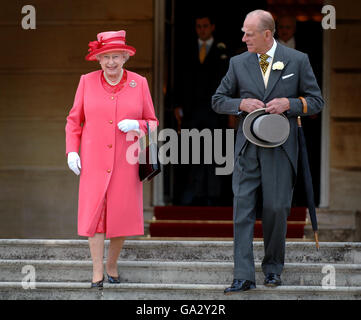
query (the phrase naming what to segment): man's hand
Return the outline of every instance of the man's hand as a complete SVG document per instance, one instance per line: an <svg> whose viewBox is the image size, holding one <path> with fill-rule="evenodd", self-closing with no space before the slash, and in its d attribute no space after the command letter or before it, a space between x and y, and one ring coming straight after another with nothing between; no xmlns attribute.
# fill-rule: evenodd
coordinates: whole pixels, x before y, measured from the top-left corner
<svg viewBox="0 0 361 320"><path fill-rule="evenodd" d="M239 111L244 111L248 113L250 113L258 109L266 107L265 106L265 104L261 101L257 99L247 98L243 99L242 100L239 109L241 110Z"/></svg>
<svg viewBox="0 0 361 320"><path fill-rule="evenodd" d="M266 109L265 111L272 114L280 114L290 109L290 104L289 99L285 98L275 98L266 104Z"/></svg>

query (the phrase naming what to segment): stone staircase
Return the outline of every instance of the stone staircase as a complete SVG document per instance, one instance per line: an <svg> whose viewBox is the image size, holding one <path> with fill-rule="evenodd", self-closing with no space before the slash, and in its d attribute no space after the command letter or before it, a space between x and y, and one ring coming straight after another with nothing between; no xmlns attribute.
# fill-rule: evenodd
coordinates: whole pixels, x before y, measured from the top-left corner
<svg viewBox="0 0 361 320"><path fill-rule="evenodd" d="M231 284L233 276L233 241L189 241L127 240L118 262L121 280L121 284L117 285L104 284L104 290L89 289L92 272L92 265L87 240L2 240L0 242L0 299L101 299L136 300L140 299L167 300L181 299L188 300L249 300L304 299L308 300L321 299L361 299L361 243L346 242L340 243L320 242L320 251L316 251L314 243L308 242L287 242L285 266L282 276L283 285L274 289L262 286L264 277L261 271L261 262L263 255L263 243L258 241L254 242L254 253L256 264L256 273L257 289L229 296L223 294L223 289ZM24 266L30 266L35 272L35 289L24 289L22 283L27 274L22 272ZM335 274L335 288L328 287L331 282L325 280L331 273Z"/></svg>

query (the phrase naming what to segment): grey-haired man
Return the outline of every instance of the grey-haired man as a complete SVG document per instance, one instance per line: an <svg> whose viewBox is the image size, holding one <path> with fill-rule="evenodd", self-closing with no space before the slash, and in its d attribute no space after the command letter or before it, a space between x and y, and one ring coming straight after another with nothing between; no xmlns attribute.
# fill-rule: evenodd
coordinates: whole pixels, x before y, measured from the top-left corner
<svg viewBox="0 0 361 320"><path fill-rule="evenodd" d="M231 59L228 71L212 98L212 107L219 114L240 115L240 120L235 149L235 163L232 181L234 200L234 280L231 287L225 289L225 295L255 288L255 270L253 252L253 232L257 209L261 204L265 255L261 265L265 278L264 285L275 286L282 284L280 276L284 267L285 243L287 228L287 218L290 212L293 189L297 172L298 147L297 128L297 116L313 115L321 111L324 102L307 55L279 44L274 39L275 25L272 15L260 9L247 14L242 30L244 34L242 41L246 43L248 51ZM242 131L243 120L247 114L263 107L269 114L285 114L290 121L290 133L286 142L281 146L274 148L266 148L258 146L247 141Z"/></svg>

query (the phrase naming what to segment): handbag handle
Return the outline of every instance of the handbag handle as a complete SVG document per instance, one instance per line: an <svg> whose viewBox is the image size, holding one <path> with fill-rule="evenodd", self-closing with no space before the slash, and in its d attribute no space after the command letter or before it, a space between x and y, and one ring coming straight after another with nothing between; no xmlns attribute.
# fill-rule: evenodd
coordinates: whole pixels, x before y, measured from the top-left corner
<svg viewBox="0 0 361 320"><path fill-rule="evenodd" d="M150 131L149 123L146 119L147 131L147 133L145 137L146 138L146 142L145 147L149 146L150 142L150 136L151 132Z"/></svg>

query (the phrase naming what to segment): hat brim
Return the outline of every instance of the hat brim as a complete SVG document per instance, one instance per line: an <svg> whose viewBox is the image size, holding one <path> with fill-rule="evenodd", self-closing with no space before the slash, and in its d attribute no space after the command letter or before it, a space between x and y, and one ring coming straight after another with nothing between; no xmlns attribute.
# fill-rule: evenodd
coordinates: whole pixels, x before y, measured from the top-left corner
<svg viewBox="0 0 361 320"><path fill-rule="evenodd" d="M118 51L124 51L128 52L130 56L134 56L136 52L136 50L134 47L126 45L122 45L116 44L118 45L107 45L106 47L97 49L89 53L85 58L88 61L96 61L97 59L96 57L97 55L109 52Z"/></svg>
<svg viewBox="0 0 361 320"><path fill-rule="evenodd" d="M248 114L243 123L243 133L247 140L256 145L261 147L270 148L274 148L280 146L286 142L288 138L289 134L289 129L287 135L283 140L278 142L279 143L266 142L268 141L261 140L255 136L253 132L251 127L254 120L260 116L264 114L269 114L265 111L266 109L265 108L261 108L254 111ZM288 121L287 117L283 114L279 114L282 116Z"/></svg>

